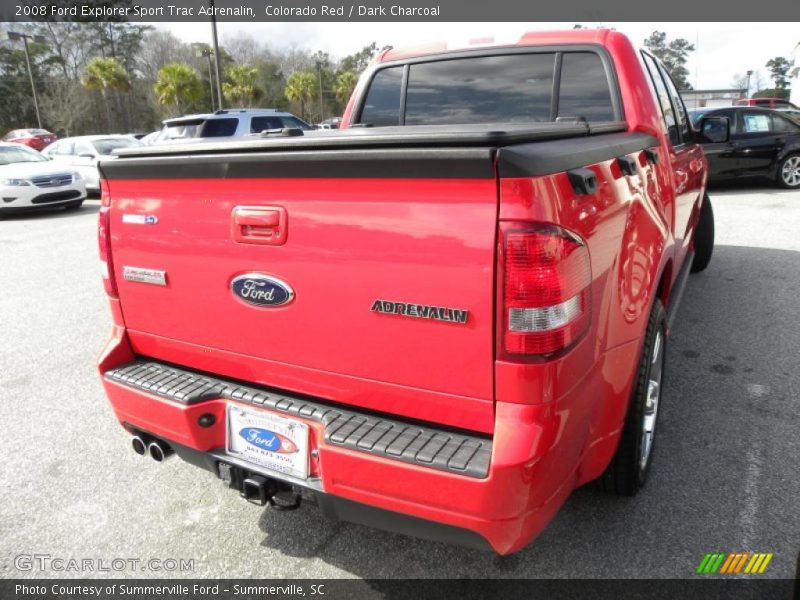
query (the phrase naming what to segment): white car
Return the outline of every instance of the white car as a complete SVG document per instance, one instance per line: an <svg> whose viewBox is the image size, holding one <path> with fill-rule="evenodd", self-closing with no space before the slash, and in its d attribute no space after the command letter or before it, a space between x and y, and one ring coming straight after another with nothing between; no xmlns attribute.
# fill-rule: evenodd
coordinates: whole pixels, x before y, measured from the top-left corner
<svg viewBox="0 0 800 600"><path fill-rule="evenodd" d="M12 212L51 207L64 207L68 209L78 209L86 197L86 189L84 179L76 170L54 163L36 151L15 143L0 143L0 218Z"/></svg>
<svg viewBox="0 0 800 600"><path fill-rule="evenodd" d="M137 147L143 144L130 135L111 135L95 135L64 138L59 140L42 150L42 154L51 159L79 172L85 178L87 191L95 195L99 194L99 174L97 166L100 160L111 158L113 151L119 148Z"/></svg>

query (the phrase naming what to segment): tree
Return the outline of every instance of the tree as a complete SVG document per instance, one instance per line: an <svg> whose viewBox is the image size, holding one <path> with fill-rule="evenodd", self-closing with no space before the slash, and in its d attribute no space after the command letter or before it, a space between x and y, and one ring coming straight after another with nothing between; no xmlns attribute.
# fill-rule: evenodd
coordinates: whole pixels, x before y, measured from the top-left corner
<svg viewBox="0 0 800 600"><path fill-rule="evenodd" d="M41 109L46 121L54 132L58 132L62 136L74 135L76 125L86 113L91 104L89 95L79 82L64 78L51 78L40 100Z"/></svg>
<svg viewBox="0 0 800 600"><path fill-rule="evenodd" d="M286 97L291 101L299 103L301 108L301 117L306 119L306 105L313 99L318 84L316 75L310 71L297 71L288 78L285 90Z"/></svg>
<svg viewBox="0 0 800 600"><path fill-rule="evenodd" d="M794 63L783 57L776 57L768 60L765 66L769 69L772 78L775 84L775 89L784 90L788 88L789 84L787 76Z"/></svg>
<svg viewBox="0 0 800 600"><path fill-rule="evenodd" d="M136 58L137 69L143 78L152 83L157 79L158 71L167 64L178 63L190 64L194 61L198 63L195 67L201 66L200 59L196 58L191 46L182 42L172 33L168 31L158 30L148 33Z"/></svg>
<svg viewBox="0 0 800 600"><path fill-rule="evenodd" d="M377 52L377 44L373 42L359 51L351 55L346 56L340 61L339 68L341 72L352 71L359 74L365 70L370 63Z"/></svg>
<svg viewBox="0 0 800 600"><path fill-rule="evenodd" d="M695 50L695 46L683 38L677 38L667 43L666 33L659 31L654 31L644 42L647 49L655 56L660 59L679 90L688 90L693 88L688 80L689 73L685 66L689 54Z"/></svg>
<svg viewBox="0 0 800 600"><path fill-rule="evenodd" d="M82 84L86 89L101 93L106 109L109 130L114 130L110 102L110 95L116 92L128 91L130 87L130 79L127 72L115 58L102 58L98 57L91 60L85 69Z"/></svg>
<svg viewBox="0 0 800 600"><path fill-rule="evenodd" d="M246 64L242 65L232 66L227 68L225 74L230 81L223 84L223 91L225 96L235 103L238 107L242 108L251 106L253 102L264 96L264 90L258 87L256 82L259 74L256 68Z"/></svg>
<svg viewBox="0 0 800 600"><path fill-rule="evenodd" d="M343 105L347 103L355 88L358 81L359 77L354 71L344 71L338 75L334 89L337 100Z"/></svg>
<svg viewBox="0 0 800 600"><path fill-rule="evenodd" d="M174 107L178 115L183 114L186 107L199 100L203 94L203 87L197 71L188 65L181 63L171 63L162 67L158 72L157 78L153 89L160 104Z"/></svg>

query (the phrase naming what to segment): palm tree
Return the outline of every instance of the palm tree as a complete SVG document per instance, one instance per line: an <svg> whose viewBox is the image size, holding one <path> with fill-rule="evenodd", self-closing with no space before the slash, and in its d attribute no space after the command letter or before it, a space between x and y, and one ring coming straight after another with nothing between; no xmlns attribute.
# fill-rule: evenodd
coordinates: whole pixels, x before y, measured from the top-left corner
<svg viewBox="0 0 800 600"><path fill-rule="evenodd" d="M348 102L355 88L359 78L358 74L352 71L344 71L338 75L334 89L336 97L344 106Z"/></svg>
<svg viewBox="0 0 800 600"><path fill-rule="evenodd" d="M117 59L96 57L89 62L85 69L82 84L87 90L99 92L103 99L106 109L109 130L113 130L112 117L109 98L110 93L130 90L130 79L127 73Z"/></svg>
<svg viewBox="0 0 800 600"><path fill-rule="evenodd" d="M226 97L230 98L239 108L249 107L255 101L262 97L265 92L255 84L258 76L258 70L250 65L244 64L245 65L231 66L226 69L225 74L230 81L223 84L223 91Z"/></svg>
<svg viewBox="0 0 800 600"><path fill-rule="evenodd" d="M286 97L291 101L300 103L302 118L306 119L306 103L312 100L317 87L317 77L313 72L307 71L297 71L288 78L285 90Z"/></svg>
<svg viewBox="0 0 800 600"><path fill-rule="evenodd" d="M188 65L181 63L170 63L159 69L154 89L158 102L163 105L174 106L179 115L183 114L185 107L201 99L203 94L203 87L197 71Z"/></svg>

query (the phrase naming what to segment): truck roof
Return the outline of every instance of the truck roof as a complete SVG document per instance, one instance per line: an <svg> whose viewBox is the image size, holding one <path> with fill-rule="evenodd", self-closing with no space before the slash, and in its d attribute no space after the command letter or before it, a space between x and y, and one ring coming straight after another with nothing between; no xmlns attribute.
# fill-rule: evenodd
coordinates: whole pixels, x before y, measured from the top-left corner
<svg viewBox="0 0 800 600"><path fill-rule="evenodd" d="M376 62L381 63L423 57L431 55L438 55L449 52L487 48L531 46L571 44L594 44L605 45L611 37L623 37L625 35L610 29L574 29L555 31L533 31L503 39L491 36L475 38L468 40L455 40L436 42L413 47L401 48L388 48L378 55Z"/></svg>

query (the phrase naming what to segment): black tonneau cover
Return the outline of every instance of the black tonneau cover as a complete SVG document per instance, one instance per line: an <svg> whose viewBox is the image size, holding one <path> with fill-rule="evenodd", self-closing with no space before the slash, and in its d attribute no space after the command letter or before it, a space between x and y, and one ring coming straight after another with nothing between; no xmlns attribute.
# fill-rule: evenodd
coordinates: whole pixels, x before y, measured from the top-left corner
<svg viewBox="0 0 800 600"><path fill-rule="evenodd" d="M310 131L301 136L257 136L225 140L199 139L191 143L179 143L129 148L116 151L116 155L122 157L147 157L183 155L282 151L290 150L354 149L358 148L426 146L490 146L499 147L512 144L588 136L597 134L627 131L626 122L614 122L594 123L568 121L519 124L436 125L369 128L355 127L346 129Z"/></svg>

